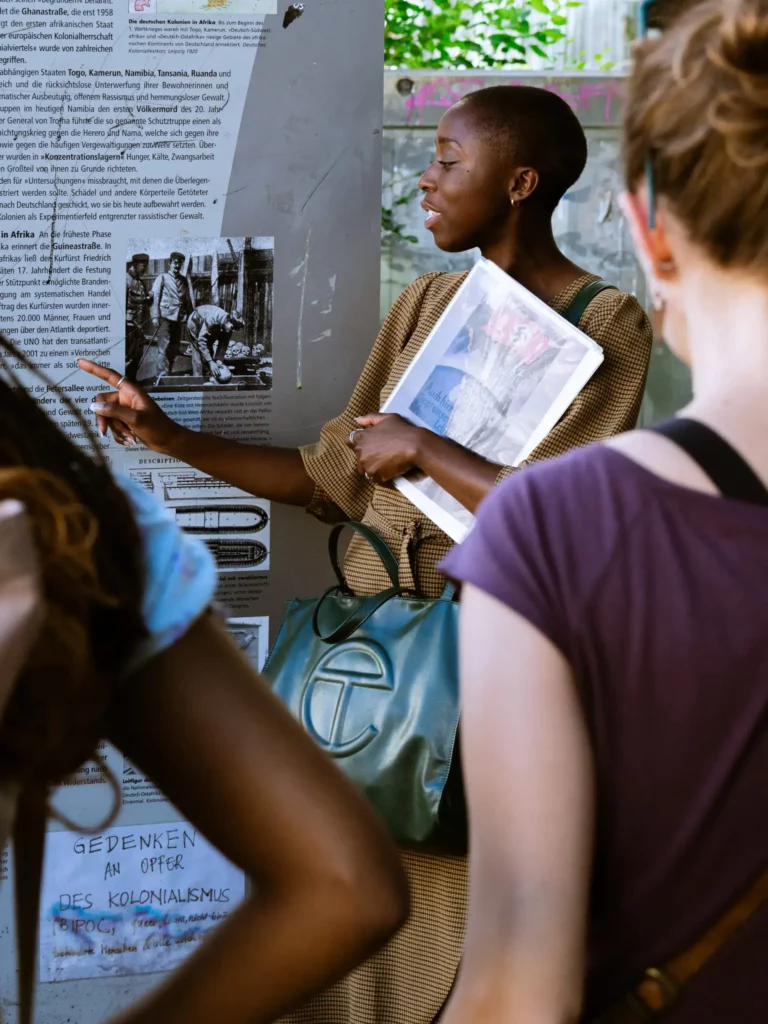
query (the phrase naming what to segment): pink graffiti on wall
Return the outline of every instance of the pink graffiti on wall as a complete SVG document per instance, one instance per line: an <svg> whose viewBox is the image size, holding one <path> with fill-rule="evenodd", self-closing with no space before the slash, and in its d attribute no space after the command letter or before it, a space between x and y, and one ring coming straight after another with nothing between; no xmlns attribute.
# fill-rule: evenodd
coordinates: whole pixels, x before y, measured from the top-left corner
<svg viewBox="0 0 768 1024"><path fill-rule="evenodd" d="M407 116L409 123L414 110L419 110L419 123L423 125L423 111L426 107L449 108L459 101L464 95L482 88L485 80L480 77L456 79L437 78L430 81L415 93L407 97L405 101Z"/></svg>
<svg viewBox="0 0 768 1024"><path fill-rule="evenodd" d="M425 108L432 107L448 109L466 95L483 87L487 80L481 77L459 79L437 78L430 80L412 95L406 98L405 105L408 124L414 112L418 110L419 124L423 124L423 113ZM547 83L544 87L566 101L576 113L588 111L593 100L604 99L603 118L605 123L610 123L614 101L621 97L620 83L612 78L602 82L593 82L580 85L573 91L566 91L556 83ZM514 85L529 84L523 80L516 80L508 83Z"/></svg>

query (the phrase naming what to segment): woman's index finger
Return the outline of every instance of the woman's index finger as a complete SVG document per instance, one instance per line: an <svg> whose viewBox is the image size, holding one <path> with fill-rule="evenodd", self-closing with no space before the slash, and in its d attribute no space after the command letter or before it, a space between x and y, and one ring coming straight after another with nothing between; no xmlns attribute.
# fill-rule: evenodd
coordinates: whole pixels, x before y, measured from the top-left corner
<svg viewBox="0 0 768 1024"><path fill-rule="evenodd" d="M112 369L86 359L78 359L78 366L84 371L108 383L114 387L121 381L122 375Z"/></svg>

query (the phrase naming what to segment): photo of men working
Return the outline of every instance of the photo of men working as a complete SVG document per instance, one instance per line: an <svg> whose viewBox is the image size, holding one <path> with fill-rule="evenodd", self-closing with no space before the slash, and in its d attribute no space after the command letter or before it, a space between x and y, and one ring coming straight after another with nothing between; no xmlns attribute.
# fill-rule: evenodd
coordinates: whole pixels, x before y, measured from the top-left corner
<svg viewBox="0 0 768 1024"><path fill-rule="evenodd" d="M231 379L232 373L223 361L235 330L243 328L244 324L242 313L238 311L228 312L219 306L213 305L203 305L196 308L187 320L187 332L191 349L190 355L192 360L194 372L199 375L209 372L214 382L226 383Z"/></svg>
<svg viewBox="0 0 768 1024"><path fill-rule="evenodd" d="M150 391L188 391L216 389L261 389L271 387L272 373L271 346L273 250L255 246L252 238L186 239L176 239L177 247L167 240L133 240L126 265L125 377Z"/></svg>

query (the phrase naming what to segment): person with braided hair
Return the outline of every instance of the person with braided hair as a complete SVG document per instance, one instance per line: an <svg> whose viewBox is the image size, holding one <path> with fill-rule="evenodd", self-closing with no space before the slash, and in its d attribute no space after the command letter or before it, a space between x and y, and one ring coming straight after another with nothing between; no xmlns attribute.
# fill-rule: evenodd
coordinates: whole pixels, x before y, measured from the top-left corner
<svg viewBox="0 0 768 1024"><path fill-rule="evenodd" d="M209 608L216 585L215 565L203 544L183 534L152 496L127 480L114 480L94 441L91 453L77 448L29 396L9 367L21 363L35 372L21 352L0 336L0 553L13 542L16 562L0 565L0 829L0 846L6 841L15 803L21 823L29 806L43 807L47 794L95 754L97 743L106 737L146 773L195 827L255 881L255 890L166 981L136 1004L110 1017L110 1024L265 1024L355 967L387 940L407 916L407 887L394 849L367 805L261 682ZM76 407L60 392L58 398L89 432ZM12 571L15 591L10 597L6 584Z"/></svg>

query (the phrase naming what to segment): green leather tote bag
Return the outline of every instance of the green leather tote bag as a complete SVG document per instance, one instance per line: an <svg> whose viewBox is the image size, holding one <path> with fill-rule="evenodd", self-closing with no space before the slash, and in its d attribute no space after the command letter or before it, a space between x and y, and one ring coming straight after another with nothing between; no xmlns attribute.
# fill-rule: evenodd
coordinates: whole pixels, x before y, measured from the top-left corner
<svg viewBox="0 0 768 1024"><path fill-rule="evenodd" d="M458 639L458 605L454 600L454 586L447 584L439 600L410 595L400 586L397 560L382 538L367 525L351 522L334 527L328 540L331 560L338 582L319 599L290 601L264 671L267 681L303 727L368 798L400 845L444 852L461 852L466 841L459 771L451 772L459 720ZM358 597L348 587L338 557L339 536L346 525L372 545L385 567L392 586L374 596ZM458 776L458 797L452 799L449 775ZM454 814L453 799L460 805Z"/></svg>

